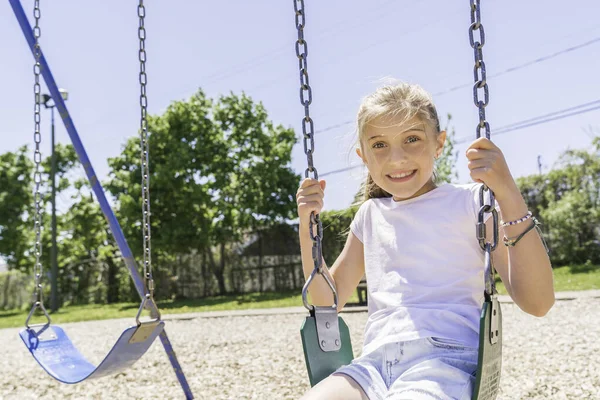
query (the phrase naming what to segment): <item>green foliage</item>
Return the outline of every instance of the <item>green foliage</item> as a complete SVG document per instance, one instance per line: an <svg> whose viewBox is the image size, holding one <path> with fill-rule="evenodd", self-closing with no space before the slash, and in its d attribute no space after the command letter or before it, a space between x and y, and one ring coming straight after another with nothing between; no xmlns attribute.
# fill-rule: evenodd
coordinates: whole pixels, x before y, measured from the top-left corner
<svg viewBox="0 0 600 400"><path fill-rule="evenodd" d="M5 310L22 309L27 306L31 308L31 295L33 288L33 282L31 277L17 270L0 272L0 310Z"/></svg>
<svg viewBox="0 0 600 400"><path fill-rule="evenodd" d="M356 205L344 210L334 211L327 211L320 213L320 217L323 227L323 256L327 265L331 267L341 252L346 242L347 236L349 232L349 227L359 207Z"/></svg>
<svg viewBox="0 0 600 400"><path fill-rule="evenodd" d="M455 149L456 142L455 137L456 132L454 127L450 128L450 122L452 118L451 114L447 114L447 125L444 129L446 132L446 141L444 145L443 151L439 158L435 161L436 181L438 183L445 183L456 182L458 179L458 173L456 170L456 164L458 157L458 153Z"/></svg>
<svg viewBox="0 0 600 400"><path fill-rule="evenodd" d="M171 104L163 115L151 117L149 121L151 165L151 198L153 250L160 256L207 252L209 264L218 281L220 294L225 292L224 271L228 244L242 240L246 232L294 217L295 208L294 197L299 178L290 167L292 146L297 142L293 130L272 125L262 104L256 104L244 94L223 96L216 101L208 99L200 89L189 101L178 101ZM118 200L122 226L135 254L139 257L141 246L140 202L141 196L139 157L139 139L131 138L120 156L109 160L112 180L105 186Z"/></svg>
<svg viewBox="0 0 600 400"><path fill-rule="evenodd" d="M84 304L90 302L99 303L119 301L118 297L109 298L107 286L110 281L115 281L120 274L117 268L110 270L109 265L117 256L117 249L109 232L106 221L86 179L79 179L74 182L71 198L72 203L67 212L61 215L58 236L59 283L64 294L63 301L73 304ZM126 273L125 269L121 267L121 273Z"/></svg>
<svg viewBox="0 0 600 400"><path fill-rule="evenodd" d="M273 125L262 104L256 104L247 96L230 94L215 101L208 99L200 89L191 99L172 103L163 115L149 117L150 141L151 198L154 276L158 286L157 295L170 296L170 284L181 270L178 260L189 254L201 254L203 275L212 272L217 279L220 293L225 293L225 264L234 248L233 244L245 241L248 232L279 224L294 217L295 208L294 195L300 177L291 169L291 151L296 141L293 130ZM73 147L58 144L55 149L56 159L57 194L59 198L70 197L68 208L57 215L59 282L63 302L70 304L93 302L112 302L136 299L136 294L98 204L87 180L72 178L79 164ZM30 273L33 263L32 251L34 238L32 221L33 163L24 146L16 152L0 155L0 255L6 259L11 269L19 268ZM141 258L141 198L140 147L138 138L132 138L126 143L120 156L110 160L110 182L104 186L116 197L118 220L137 259ZM42 161L41 207L43 220L41 261L44 268L43 280L47 294L51 236L49 204L50 192L49 177L51 162L49 157ZM165 285L161 291L160 280Z"/></svg>
<svg viewBox="0 0 600 400"><path fill-rule="evenodd" d="M86 180L73 181L72 177L79 163L73 146L57 144L55 148L56 165L57 197L64 199L68 192L71 196L71 201L67 210L57 215L58 283L61 301L68 303L83 303L106 300L105 260L110 255L114 256L115 248L108 241L105 220ZM34 209L33 200L33 164L25 146L14 153L7 153L0 156L0 253L7 261L10 269L18 269L27 273L27 280L32 283L31 272L34 264L33 249L35 236L32 217ZM44 295L47 299L50 293L51 243L50 181L51 156L41 161L42 178L40 187L42 220L41 238L42 242L41 262L43 269L42 283L44 287ZM17 280L9 277L10 289L4 284L0 286L4 290L13 290L12 286ZM21 285L25 284L26 280L20 279Z"/></svg>
<svg viewBox="0 0 600 400"><path fill-rule="evenodd" d="M23 146L13 153L7 153L0 155L0 254L4 257L11 268L21 268L26 271L27 265L26 255L30 253L32 239L32 224L28 224L28 215L31 215L33 200L32 190L33 182L33 164L27 151L27 147Z"/></svg>
<svg viewBox="0 0 600 400"><path fill-rule="evenodd" d="M582 263L589 261L596 264L600 262L600 138L595 138L591 151L579 150L568 150L561 157L556 168L544 175L534 175L517 179L517 183L528 205L534 214L539 216L543 224L545 235L551 251L550 255L553 265L557 266L569 263Z"/></svg>
<svg viewBox="0 0 600 400"><path fill-rule="evenodd" d="M571 262L582 263L589 261L596 262L600 260L599 244L597 231L600 225L600 210L593 205L589 196L584 191L573 191L565 193L558 201L552 201L547 209L541 210L541 216L548 226L548 238L553 250L553 260L556 264L563 265Z"/></svg>

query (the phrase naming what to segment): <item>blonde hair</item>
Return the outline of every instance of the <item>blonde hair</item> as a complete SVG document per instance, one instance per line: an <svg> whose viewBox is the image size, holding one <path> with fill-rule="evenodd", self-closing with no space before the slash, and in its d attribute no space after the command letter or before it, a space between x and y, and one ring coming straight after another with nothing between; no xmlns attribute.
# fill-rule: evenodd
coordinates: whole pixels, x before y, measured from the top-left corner
<svg viewBox="0 0 600 400"><path fill-rule="evenodd" d="M361 140L365 135L366 129L376 118L394 118L401 117L404 123L415 117L426 123L439 135L440 129L440 124L437 112L430 94L418 85L401 82L380 87L373 93L365 97L360 105L357 117L357 145L361 145ZM392 195L378 186L373 180L369 173L366 180L362 186L363 198L361 203L371 198L391 197Z"/></svg>

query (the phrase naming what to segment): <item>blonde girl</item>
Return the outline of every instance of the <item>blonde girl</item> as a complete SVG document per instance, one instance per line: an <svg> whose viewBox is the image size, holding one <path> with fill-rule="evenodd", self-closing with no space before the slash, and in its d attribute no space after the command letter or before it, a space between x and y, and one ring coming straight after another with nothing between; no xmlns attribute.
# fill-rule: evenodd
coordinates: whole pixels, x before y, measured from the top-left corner
<svg viewBox="0 0 600 400"><path fill-rule="evenodd" d="M484 183L494 192L501 221L500 237L512 239L527 231L518 242L508 246L500 244L493 254L493 263L512 299L523 311L538 317L544 316L554 304L552 269L541 237L536 229L529 229L535 221L530 214L500 149L487 138L476 139L466 151L472 184L436 184L434 169L435 159L442 154L446 133L440 129L438 116L430 95L417 85L401 83L382 87L364 99L357 114L358 144L356 152L368 170L363 202L353 219L344 249L330 268L323 268L335 283L341 310L365 274L368 282L368 319L365 327L362 353L349 365L342 367L307 392L302 400L417 399L470 399L477 366L479 319L483 298L483 255L474 233L477 220L479 187ZM305 278L313 271L309 223L311 212L319 213L322 209L326 184L324 180L304 179L297 193L302 259ZM318 276L309 289L313 305L333 305L332 294L323 277ZM492 237L492 224L490 219L486 223L487 237Z"/></svg>

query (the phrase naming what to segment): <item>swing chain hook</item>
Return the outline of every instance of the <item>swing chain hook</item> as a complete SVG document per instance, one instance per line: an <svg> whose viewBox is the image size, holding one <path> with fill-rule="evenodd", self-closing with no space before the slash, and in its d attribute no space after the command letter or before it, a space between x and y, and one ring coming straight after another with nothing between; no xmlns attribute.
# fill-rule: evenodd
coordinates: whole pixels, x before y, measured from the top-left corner
<svg viewBox="0 0 600 400"><path fill-rule="evenodd" d="M313 155L315 147L314 134L314 122L310 115L310 106L312 102L312 90L309 80L307 59L308 53L308 46L304 36L304 30L306 19L304 4L304 0L294 0L295 22L297 33L297 39L295 43L295 51L299 61L300 95L300 102L304 109L304 117L302 120L302 128L304 149L307 159L308 166L305 171L305 178L309 178L312 173L312 179L319 180L318 172L314 165ZM333 307L337 310L338 299L336 287L330 280L326 274L322 274L323 268L322 246L323 230L322 223L318 214L313 212L311 215L309 225L310 236L313 242L312 252L312 256L314 264L314 269L304 285L302 295L304 306L311 312L314 307L309 304L307 298L308 292L308 288L316 274L321 274L325 279L333 293L334 301Z"/></svg>
<svg viewBox="0 0 600 400"><path fill-rule="evenodd" d="M146 65L146 56L145 41L146 37L145 20L146 11L143 0L139 0L138 8L139 26L138 30L139 48L138 54L140 66L139 76L140 92L140 147L142 186L143 244L143 257L144 277L147 294L141 305L144 305L149 299L153 304L154 286L152 271L151 254L150 189L149 152L148 134L146 86L147 82Z"/></svg>

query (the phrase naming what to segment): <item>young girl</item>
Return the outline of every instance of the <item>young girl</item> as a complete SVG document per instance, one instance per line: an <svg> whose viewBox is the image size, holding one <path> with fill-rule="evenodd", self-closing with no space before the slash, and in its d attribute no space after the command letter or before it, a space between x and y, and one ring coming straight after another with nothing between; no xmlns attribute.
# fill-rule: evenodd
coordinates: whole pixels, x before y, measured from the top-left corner
<svg viewBox="0 0 600 400"><path fill-rule="evenodd" d="M364 201L355 216L344 248L332 267L324 270L336 284L340 311L366 273L368 284L368 313L362 354L349 365L342 367L311 389L302 399L344 400L363 399L471 399L477 366L479 323L484 287L484 255L475 236L479 202L479 188L483 182L494 192L501 222L498 247L492 254L494 265L512 299L523 311L538 317L544 316L554 304L552 269L543 242L536 229L531 229L513 246L504 246L502 238L516 238L534 223L499 148L486 138L476 139L466 151L471 178L477 183L465 185L436 184L434 162L442 153L446 133L440 130L438 117L430 95L417 85L400 84L381 88L363 100L358 113L358 145L356 152L368 169ZM325 180L304 179L297 193L302 259L305 276L309 276L313 269L309 223L311 212L319 213L323 206ZM309 290L313 305L332 305L333 297L324 277L317 276ZM491 218L486 222L487 238L492 238L493 226Z"/></svg>

